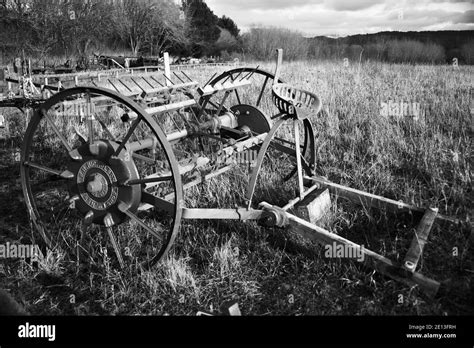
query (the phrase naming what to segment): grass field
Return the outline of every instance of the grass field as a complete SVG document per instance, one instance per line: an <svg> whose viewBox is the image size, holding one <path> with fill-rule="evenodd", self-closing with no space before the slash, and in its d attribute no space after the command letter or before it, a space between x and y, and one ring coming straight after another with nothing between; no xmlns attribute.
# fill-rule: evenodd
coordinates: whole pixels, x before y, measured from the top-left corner
<svg viewBox="0 0 474 348"><path fill-rule="evenodd" d="M443 283L439 296L433 300L426 299L419 290L393 281L353 261L326 258L322 248L302 244L284 232L265 229L253 223L225 221L185 222L167 260L142 273L131 263L122 272L111 266L105 255L94 269L68 261L63 250L53 250L36 268L21 260L1 260L0 281L32 314L123 315L195 315L199 310L214 311L225 301L236 300L244 315L453 315L474 314L473 219L473 99L472 92L474 67L391 65L373 63L345 66L331 62L295 62L284 64L282 77L285 81L318 94L323 101L323 110L311 120L315 124L318 172L334 182L424 207L438 207L440 213L463 220L461 225L435 224L421 264L422 273ZM394 260L402 260L411 241L418 219L409 214L395 215L382 211L362 209L337 198L333 202L331 223L325 227ZM14 110L6 110L11 136L0 146L0 243L30 243L32 235L19 183L19 164L15 162L15 154L20 147L26 127L24 114ZM240 179L232 173L206 183L187 193L188 203L206 203L211 206L232 206L232 197L239 197ZM284 202L294 197L294 182L284 186L279 182L281 174L276 170L263 173L259 195L276 197ZM388 115L382 108L390 103L409 104L404 116L389 107ZM199 82L205 83L213 72L191 72ZM261 63L263 67L272 70L272 64ZM127 233L135 233L133 225Z"/></svg>

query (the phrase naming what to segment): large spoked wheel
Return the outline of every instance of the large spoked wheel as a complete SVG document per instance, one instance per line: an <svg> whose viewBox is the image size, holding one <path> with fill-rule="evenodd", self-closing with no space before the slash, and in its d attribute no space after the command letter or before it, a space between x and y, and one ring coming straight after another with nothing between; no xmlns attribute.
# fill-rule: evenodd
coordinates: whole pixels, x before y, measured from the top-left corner
<svg viewBox="0 0 474 348"><path fill-rule="evenodd" d="M254 133L259 134L270 131L273 125L283 116L272 101L272 85L276 82L273 74L264 70L246 67L226 71L209 82L211 86L223 84L227 81L238 81L247 77L252 83L248 85L237 89L226 97L223 110L229 109L238 116L239 126L248 126ZM295 177L296 172L295 143L292 119L285 119L275 133L268 149L271 153L265 160L268 172L277 173L282 181L286 182ZM315 136L312 124L309 118L302 122L302 131L299 143L301 151L303 168L308 176L314 172L316 157ZM222 97L221 93L210 97L206 104L208 108L215 112L219 107ZM277 83L282 83L282 79L278 79ZM202 97L200 103L206 102Z"/></svg>
<svg viewBox="0 0 474 348"><path fill-rule="evenodd" d="M34 227L38 230L48 248L62 250L74 260L85 258L91 263L106 259L113 260L123 267L128 263L150 266L162 258L170 248L179 230L182 208L182 187L177 162L165 135L155 120L133 101L107 89L91 87L78 87L63 91L55 95L38 108L28 125L21 154L21 179L26 205Z"/></svg>

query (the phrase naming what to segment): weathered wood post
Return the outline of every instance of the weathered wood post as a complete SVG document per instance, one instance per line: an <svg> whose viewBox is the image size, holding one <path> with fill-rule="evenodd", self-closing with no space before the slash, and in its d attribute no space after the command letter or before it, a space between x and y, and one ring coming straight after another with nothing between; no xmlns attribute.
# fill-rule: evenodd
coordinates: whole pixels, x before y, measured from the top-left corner
<svg viewBox="0 0 474 348"><path fill-rule="evenodd" d="M166 79L166 86L169 86L170 84L171 75L170 66L169 54L168 52L164 52L163 59L164 57L164 66Z"/></svg>

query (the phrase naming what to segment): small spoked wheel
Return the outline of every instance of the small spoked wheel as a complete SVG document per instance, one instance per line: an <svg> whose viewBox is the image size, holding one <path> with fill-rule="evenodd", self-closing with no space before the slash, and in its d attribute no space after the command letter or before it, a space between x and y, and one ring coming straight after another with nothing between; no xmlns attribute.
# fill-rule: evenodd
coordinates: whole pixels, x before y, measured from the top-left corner
<svg viewBox="0 0 474 348"><path fill-rule="evenodd" d="M179 229L182 210L182 186L177 162L165 135L153 117L148 114L135 102L106 89L99 88L77 87L56 94L37 109L28 126L23 144L21 160L21 176L23 191L28 212L34 227L40 234L48 248L63 250L74 262L80 257L92 262L106 258L123 267L128 263L150 266L162 258L170 248Z"/></svg>
<svg viewBox="0 0 474 348"><path fill-rule="evenodd" d="M219 94L210 96L206 106L213 111L220 109L224 110L228 109L237 114L239 123L246 125L256 133L268 133L274 124L284 115L275 105L272 99L272 86L276 83L283 83L281 79L275 80L275 75L265 70L246 67L227 71L211 80L208 85L214 86L224 84L228 81L238 81L247 77L251 84L240 87L228 95L225 100L225 108L219 108L223 96ZM268 177L262 182L258 182L260 186L268 184L268 188L260 187L264 192L271 190L271 186L279 186L278 182L270 180L277 177L279 181L287 182L295 178L296 171L295 143L292 119L285 119L274 135L268 149L269 153L263 164L264 170L270 173L276 173L276 176ZM311 175L315 168L315 136L311 120L308 118L302 121L299 143L300 143L303 167L307 175ZM292 182L287 186L292 193ZM253 192L247 199L252 201ZM269 199L262 195L260 199ZM205 102L202 97L200 103Z"/></svg>

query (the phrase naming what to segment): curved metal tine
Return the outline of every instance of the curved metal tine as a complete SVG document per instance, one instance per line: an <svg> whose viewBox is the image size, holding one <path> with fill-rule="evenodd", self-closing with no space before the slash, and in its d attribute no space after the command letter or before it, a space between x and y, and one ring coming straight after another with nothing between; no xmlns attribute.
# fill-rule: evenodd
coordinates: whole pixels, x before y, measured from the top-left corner
<svg viewBox="0 0 474 348"><path fill-rule="evenodd" d="M182 83L184 84L186 82L182 79L181 79L179 75L174 71L173 72L173 73L178 80Z"/></svg>
<svg viewBox="0 0 474 348"><path fill-rule="evenodd" d="M297 168L298 184L298 188L299 194L301 201L303 198L304 193L303 174L303 170L301 158L302 157L300 149L300 141L299 120L296 119L293 121L294 125L294 130L295 144L296 144L295 148L296 156Z"/></svg>
<svg viewBox="0 0 474 348"><path fill-rule="evenodd" d="M238 88L234 89L235 94L238 104L241 104L241 100L237 89ZM234 78L231 73L230 75L232 83L233 82L235 82L240 74L240 73Z"/></svg>
<svg viewBox="0 0 474 348"><path fill-rule="evenodd" d="M270 77L266 76L258 97L256 105L258 107L260 105L263 95L264 92L266 88L267 83L268 83L269 78Z"/></svg>
<svg viewBox="0 0 474 348"><path fill-rule="evenodd" d="M230 94L230 91L226 91L222 99L216 112L216 115L219 116L223 109L226 110L228 110L228 108L224 105L227 99Z"/></svg>
<svg viewBox="0 0 474 348"><path fill-rule="evenodd" d="M213 106L216 110L218 110L220 106L216 104L212 101L209 99L208 103ZM221 108L226 112L230 111L229 110L229 107L228 109L223 103Z"/></svg>
<svg viewBox="0 0 474 348"><path fill-rule="evenodd" d="M115 253L119 262L121 269L125 269L125 265L123 257L118 243L114 235L114 232L112 227L106 227L107 232L112 245Z"/></svg>
<svg viewBox="0 0 474 348"><path fill-rule="evenodd" d="M204 89L214 78L217 74L217 72L215 72L211 77L202 88Z"/></svg>
<svg viewBox="0 0 474 348"><path fill-rule="evenodd" d="M301 153L301 159L302 165L307 174L307 175L311 175L311 167ZM291 179L293 176L297 171L297 166L295 166L289 174L283 178L284 183L285 182Z"/></svg>
<svg viewBox="0 0 474 348"><path fill-rule="evenodd" d="M308 152L309 150L309 161L310 161L309 165L311 169L311 176L315 174L314 173L316 169L316 148L314 131L313 126L310 120L306 118L303 122L306 130L305 131L305 141L307 145L306 148Z"/></svg>
<svg viewBox="0 0 474 348"><path fill-rule="evenodd" d="M170 84L171 82L171 86L170 87L175 85L175 83L173 83L173 82L170 78L165 75L167 74L163 74L164 78L165 76L165 80L167 80Z"/></svg>
<svg viewBox="0 0 474 348"><path fill-rule="evenodd" d="M185 72L181 70L181 72L190 82L194 82Z"/></svg>
<svg viewBox="0 0 474 348"><path fill-rule="evenodd" d="M239 81L243 81L244 79L248 79L258 70L260 66L258 65L257 64L256 68L252 69L251 72L241 78Z"/></svg>
<svg viewBox="0 0 474 348"><path fill-rule="evenodd" d="M251 177L248 188L246 196L248 207L250 210L253 195L255 190L257 178L259 173L268 148L275 134L286 119L287 118L283 117L276 122L268 133L258 153L256 165L253 167Z"/></svg>

